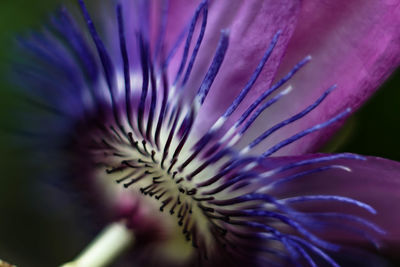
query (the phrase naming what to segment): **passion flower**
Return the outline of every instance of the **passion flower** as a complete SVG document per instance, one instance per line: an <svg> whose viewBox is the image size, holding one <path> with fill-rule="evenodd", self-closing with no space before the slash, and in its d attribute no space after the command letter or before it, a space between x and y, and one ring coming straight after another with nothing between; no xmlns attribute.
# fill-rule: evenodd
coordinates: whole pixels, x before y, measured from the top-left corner
<svg viewBox="0 0 400 267"><path fill-rule="evenodd" d="M135 263L151 266L209 266L224 264L243 266L324 265L339 266L336 255L349 252L346 240L366 240L377 246L386 233L398 241L394 228L399 217L397 210L389 223L383 219L391 201L399 200L399 163L346 153L333 155L305 154L319 146L342 121L369 96L398 63L399 35L386 18L391 16L398 26L399 4L369 2L364 5L310 1L203 1L199 2L165 1L123 1L116 6L115 16L108 11L99 24L106 33L101 37L83 2L78 0L91 41L65 9L53 17L48 29L22 42L34 64L20 71L33 103L49 113L32 114L38 121L34 130L43 130L49 152L44 156L62 171L66 180L81 190L103 221L114 222L81 257L65 266L103 266L135 239ZM348 33L346 26L359 28L353 37ZM371 44L367 34L379 40L379 44ZM326 21L325 28L318 21ZM372 20L359 22L360 18Z"/></svg>

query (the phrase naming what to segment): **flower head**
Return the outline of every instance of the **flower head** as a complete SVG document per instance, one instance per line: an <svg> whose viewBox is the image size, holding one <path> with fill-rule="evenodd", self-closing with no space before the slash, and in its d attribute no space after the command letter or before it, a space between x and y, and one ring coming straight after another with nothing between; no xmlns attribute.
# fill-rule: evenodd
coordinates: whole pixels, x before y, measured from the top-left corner
<svg viewBox="0 0 400 267"><path fill-rule="evenodd" d="M106 38L101 37L84 3L80 0L80 6L90 39L64 9L54 16L48 30L22 42L33 59L34 65L23 73L34 103L46 110L49 114L34 114L40 121L34 128L44 130L46 135L45 146L53 149L46 156L54 155L58 171L61 165L66 180L85 191L85 195L98 210L98 215L109 221L120 221L137 236L136 261L152 265L216 265L224 262L234 265L265 266L291 264L314 266L318 264L340 266L334 255L347 252L343 239L366 240L379 247L379 240L393 226L376 218L376 213L386 212L388 202L381 199L383 191L376 191L362 182L374 184L379 174L381 188L393 186L398 191L400 165L386 160L345 153L333 155L317 154L298 156L315 148L367 97L399 62L394 56L400 49L394 43L395 30L391 28L384 32L379 29L389 23L385 20L378 26L369 27L386 15L400 13L399 4L366 4L372 10L357 10L364 16L378 6L383 12L371 17L372 22L358 22L354 4L334 4L292 1L202 1L196 2L166 1L124 1L116 6L115 16L109 13L102 19ZM336 24L346 23L357 26L363 35L351 36L327 18L320 17L323 13L345 11L349 17L335 19ZM382 39L379 45L367 44L363 34L371 34ZM322 28L317 22L325 19L344 33ZM358 59L348 63L347 55Z"/></svg>

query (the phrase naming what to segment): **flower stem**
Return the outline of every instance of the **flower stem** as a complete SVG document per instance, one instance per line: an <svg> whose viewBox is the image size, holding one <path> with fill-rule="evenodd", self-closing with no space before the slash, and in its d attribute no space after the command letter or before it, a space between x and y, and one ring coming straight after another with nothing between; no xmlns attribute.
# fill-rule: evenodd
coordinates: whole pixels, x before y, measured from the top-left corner
<svg viewBox="0 0 400 267"><path fill-rule="evenodd" d="M134 240L134 236L132 231L127 228L122 222L117 222L110 225L103 230L76 259L72 261L62 265L59 267L103 267L108 265L114 260L126 249L132 244Z"/></svg>
<svg viewBox="0 0 400 267"><path fill-rule="evenodd" d="M12 265L0 259L0 267L17 267L14 265Z"/></svg>

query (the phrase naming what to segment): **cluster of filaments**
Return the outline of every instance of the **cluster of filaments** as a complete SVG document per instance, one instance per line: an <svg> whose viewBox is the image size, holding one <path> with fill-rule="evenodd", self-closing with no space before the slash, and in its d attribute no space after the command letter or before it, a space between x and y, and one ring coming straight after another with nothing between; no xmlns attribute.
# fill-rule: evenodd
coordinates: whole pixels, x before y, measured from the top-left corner
<svg viewBox="0 0 400 267"><path fill-rule="evenodd" d="M129 189L133 189L158 201L160 211L171 215L182 228L183 233L206 259L212 254L219 254L219 248L244 261L254 259L266 263L283 260L300 258L314 267L315 263L310 254L317 255L334 266L338 266L323 250L338 251L338 246L322 240L311 232L309 228L324 223L291 208L292 203L323 201L329 200L356 206L374 213L370 206L352 199L336 196L305 196L277 199L273 197L274 189L310 174L336 169L349 171L348 167L329 163L338 159L362 159L355 155L341 154L300 161L262 171L258 169L262 161L277 151L307 135L330 125L348 114L348 109L327 121L304 130L268 148L259 157L250 157L248 152L272 134L306 115L318 106L335 87L329 88L313 103L300 112L273 126L240 150L235 147L260 114L291 91L291 87L280 90L311 58L307 57L302 60L278 82L265 90L241 115L233 125L225 125L229 118L235 112L255 83L279 39L280 32L276 33L248 82L232 103L208 131L199 137L193 126L227 52L229 43L228 31L222 31L214 56L194 99L190 100L184 98L183 91L192 74L192 69L205 32L208 9L207 1L202 1L185 31L187 37L183 49L182 61L173 82L168 80L167 69L169 62L180 44L179 39L162 64L151 56L159 53L150 53L148 42L142 33L137 35L139 51L134 53L139 56L141 70L130 70L129 52L126 45L124 23L120 5L117 9L118 28L122 66L116 67L96 31L83 2L79 1L103 69L102 79L106 89L99 95L98 77L87 83L95 85L93 90L81 89L80 100L87 109L84 113L91 113L104 120L92 122L97 128L90 132L92 142L90 148L94 161L105 165L109 178ZM84 39L64 12L55 26L61 34L74 40L70 48L83 58L90 58ZM341 216L344 218L379 232L378 228L358 217ZM192 50L190 46L196 26L199 34ZM320 164L317 168L304 171L304 167ZM132 72L141 77L138 82L133 80ZM161 27L160 44L165 30L164 23ZM82 64L91 64L91 60L86 60ZM119 75L123 77L123 81L118 80Z"/></svg>
<svg viewBox="0 0 400 267"><path fill-rule="evenodd" d="M246 157L246 153L274 132L301 118L317 107L336 86L329 88L322 96L302 111L277 124L260 135L239 152L234 147L258 116L290 91L290 87L270 97L312 58L307 57L301 61L284 77L261 95L240 117L227 133L220 136L226 122L252 88L279 39L281 32L277 32L249 81L225 112L203 136L197 136L193 126L199 111L223 62L229 43L228 32L222 31L214 56L195 97L191 102L183 98L183 90L189 77L204 35L208 12L207 1L203 1L196 10L189 27L181 63L173 83L168 82L166 71L168 60L159 68L153 65L148 43L142 35L138 36L141 71L140 95L134 104L131 95L131 76L128 51L126 47L121 7L117 9L121 53L123 60L125 102L116 98L110 61L84 7L84 14L102 61L110 94L111 106L115 124L111 126L112 140L101 140L112 153L112 159L105 160L110 167L109 173L124 169L124 174L115 181L127 187L135 186L142 194L158 199L161 211L165 211L175 216L185 235L206 259L210 253L218 253L219 248L247 261L250 255L256 255L257 260L267 262L279 260L288 256L294 258L301 257L311 265L315 264L309 253L317 254L332 265L337 265L322 249L337 251L339 247L323 240L309 231L302 223L312 221L317 224L315 219L306 218L290 208L290 203L327 200L351 204L375 213L371 207L355 200L337 196L303 196L277 200L270 195L275 187L313 172L335 169L350 170L344 166L330 165L277 179L267 179L275 175L300 166L332 160L328 157L301 162L262 172L256 171L258 162L306 135L330 125L348 114L350 110L346 110L333 118L296 134L267 149L259 158ZM189 50L193 33L200 16L202 20L198 37L189 60ZM335 157L357 159L352 155L342 154ZM359 218L352 220L368 226L366 221ZM376 227L368 225L374 230L379 231Z"/></svg>

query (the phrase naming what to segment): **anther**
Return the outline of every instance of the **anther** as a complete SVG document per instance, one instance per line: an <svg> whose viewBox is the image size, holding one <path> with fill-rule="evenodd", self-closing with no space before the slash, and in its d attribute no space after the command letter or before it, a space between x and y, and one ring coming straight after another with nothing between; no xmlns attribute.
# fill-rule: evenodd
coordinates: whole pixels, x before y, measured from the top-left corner
<svg viewBox="0 0 400 267"><path fill-rule="evenodd" d="M145 196L147 194L147 190L151 189L149 190L153 189L151 188L155 186L156 185L152 183L152 184L149 185L145 187L140 188L141 194L142 192Z"/></svg>
<svg viewBox="0 0 400 267"><path fill-rule="evenodd" d="M168 191L166 190L165 190L159 195L155 196L155 199L160 200L163 195L166 195L164 194Z"/></svg>
<svg viewBox="0 0 400 267"><path fill-rule="evenodd" d="M147 142L144 140L142 140L142 142L143 148L146 154L149 155L150 155L150 154L147 149L147 145L146 147Z"/></svg>
<svg viewBox="0 0 400 267"><path fill-rule="evenodd" d="M179 203L180 205L180 202L179 197L178 197L170 210L170 214L172 215L176 212L174 210Z"/></svg>
<svg viewBox="0 0 400 267"><path fill-rule="evenodd" d="M175 157L172 161L171 159L171 163L167 171L168 174L170 174L171 170L175 164L176 164L177 160Z"/></svg>
<svg viewBox="0 0 400 267"><path fill-rule="evenodd" d="M196 188L192 188L192 189L186 191L187 195L195 195L197 193L197 189Z"/></svg>
<svg viewBox="0 0 400 267"><path fill-rule="evenodd" d="M166 206L167 206L172 199L174 197L170 197L165 200L161 202L164 204L160 206L160 211L163 212L165 207Z"/></svg>
<svg viewBox="0 0 400 267"><path fill-rule="evenodd" d="M108 169L106 169L106 173L109 174L121 171L127 168L125 167L127 166L119 166L119 167Z"/></svg>
<svg viewBox="0 0 400 267"><path fill-rule="evenodd" d="M155 158L155 155L156 153L153 149L151 152L151 158L153 162L153 163L157 164L158 163Z"/></svg>

